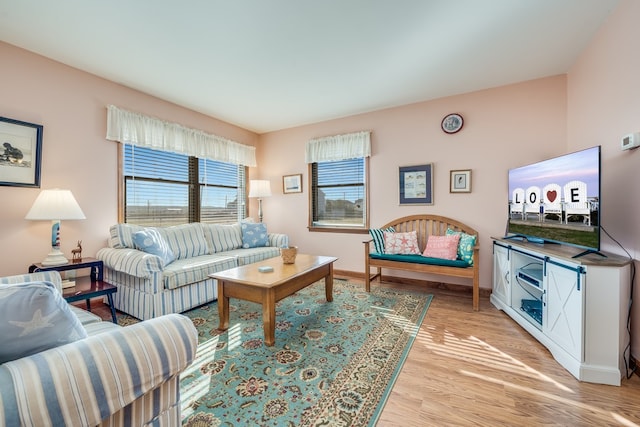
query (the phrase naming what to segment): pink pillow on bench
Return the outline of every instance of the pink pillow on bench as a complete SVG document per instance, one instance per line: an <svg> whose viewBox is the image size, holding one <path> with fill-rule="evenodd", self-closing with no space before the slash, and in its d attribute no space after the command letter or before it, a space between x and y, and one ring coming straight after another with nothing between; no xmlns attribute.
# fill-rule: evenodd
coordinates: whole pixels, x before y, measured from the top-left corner
<svg viewBox="0 0 640 427"><path fill-rule="evenodd" d="M423 256L427 257L447 259L448 260L453 260L457 259L457 252L460 235L456 234L457 235L449 235L439 236L435 235L429 236Z"/></svg>

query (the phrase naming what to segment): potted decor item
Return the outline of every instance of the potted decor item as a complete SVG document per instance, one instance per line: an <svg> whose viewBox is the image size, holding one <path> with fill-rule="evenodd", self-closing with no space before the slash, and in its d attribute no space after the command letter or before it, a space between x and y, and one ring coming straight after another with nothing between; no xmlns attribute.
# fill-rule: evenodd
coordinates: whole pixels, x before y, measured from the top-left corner
<svg viewBox="0 0 640 427"><path fill-rule="evenodd" d="M284 264L294 264L297 253L297 247L294 246L290 247L286 246L288 247L282 247L281 250L281 254L283 261Z"/></svg>

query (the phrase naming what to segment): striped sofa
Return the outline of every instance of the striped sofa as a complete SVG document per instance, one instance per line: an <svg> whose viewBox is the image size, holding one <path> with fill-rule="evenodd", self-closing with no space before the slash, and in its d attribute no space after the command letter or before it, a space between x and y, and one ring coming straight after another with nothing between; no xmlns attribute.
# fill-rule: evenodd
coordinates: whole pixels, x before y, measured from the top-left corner
<svg viewBox="0 0 640 427"><path fill-rule="evenodd" d="M99 250L96 257L104 262L104 280L116 286L118 290L113 296L115 308L142 320L146 320L170 313L180 313L217 299L217 283L208 276L216 272L260 261L280 255L280 248L288 245L288 235L269 233L267 246L250 248L243 248L241 224L224 225L218 224L191 223L176 226L155 228L163 238L176 259L165 266L161 257L139 250L134 242L134 234L149 228L128 224L118 224L111 226L108 247Z"/></svg>
<svg viewBox="0 0 640 427"><path fill-rule="evenodd" d="M174 426L181 425L179 375L194 359L197 347L197 332L190 319L179 314L169 315L123 328L71 305L85 329L89 337L0 364L0 426ZM61 291L61 278L56 270L25 275L0 278L0 285L35 281L51 283Z"/></svg>

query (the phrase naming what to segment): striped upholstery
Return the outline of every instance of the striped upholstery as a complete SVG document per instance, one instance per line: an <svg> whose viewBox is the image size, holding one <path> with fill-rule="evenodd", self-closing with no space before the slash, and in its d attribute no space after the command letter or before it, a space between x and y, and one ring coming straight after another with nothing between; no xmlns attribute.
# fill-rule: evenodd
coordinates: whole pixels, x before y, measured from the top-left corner
<svg viewBox="0 0 640 427"><path fill-rule="evenodd" d="M45 271L27 274L17 275L12 276L0 277L0 285L5 284L9 284L24 283L38 281L50 282L55 286L58 291L62 292L62 280L59 272L53 270L51 271Z"/></svg>
<svg viewBox="0 0 640 427"><path fill-rule="evenodd" d="M110 227L110 236L108 242L108 246L112 248L135 248L135 245L133 241L133 234L138 231L142 230L144 227L137 225L130 224L124 223L116 224Z"/></svg>
<svg viewBox="0 0 640 427"><path fill-rule="evenodd" d="M197 344L197 332L189 318L181 315L172 314L122 328L115 327L82 340L0 365L0 425L15 426L137 426L154 425L175 426L181 424L179 404L179 374L194 360Z"/></svg>
<svg viewBox="0 0 640 427"><path fill-rule="evenodd" d="M150 254L134 249L125 249L101 248L96 255L97 258L103 261L103 267L119 271L124 271L136 277L149 277L154 274L163 270L163 265L162 260L158 256Z"/></svg>
<svg viewBox="0 0 640 427"><path fill-rule="evenodd" d="M242 234L240 224L237 223L232 225L210 224L202 224L205 237L209 246L211 253L217 253L240 248L242 245Z"/></svg>
<svg viewBox="0 0 640 427"><path fill-rule="evenodd" d="M183 286L202 281L207 279L209 274L236 267L238 263L235 257L229 256L225 252L224 256L218 255L207 255L178 260L166 266L163 272L163 283L164 289L175 289Z"/></svg>
<svg viewBox="0 0 640 427"><path fill-rule="evenodd" d="M157 256L145 253L124 245L133 244L132 235L137 226L129 226L121 223L110 228L110 247L99 250L96 257L104 262L105 281L118 287L118 291L113 295L114 307L139 319L145 320L171 313L180 313L218 298L216 281L208 277L209 274L238 266L252 263L280 255L279 248L288 245L288 235L271 233L268 236L268 246L259 248L240 249L242 242L240 224L226 225L192 223L182 225L158 229L178 259L164 267Z"/></svg>
<svg viewBox="0 0 640 427"><path fill-rule="evenodd" d="M142 320L150 319L169 313L179 313L217 299L217 285L215 280L208 279L175 289L163 289L159 284L162 280L162 275L158 273L149 278L138 278L122 272L113 271L105 268L105 280L118 287L118 291L113 294L114 308ZM159 291L151 291L156 288Z"/></svg>
<svg viewBox="0 0 640 427"><path fill-rule="evenodd" d="M237 259L238 266L241 266L261 261L267 259L280 256L280 249L276 247L260 247L258 248L238 249L225 252L226 255L232 256Z"/></svg>

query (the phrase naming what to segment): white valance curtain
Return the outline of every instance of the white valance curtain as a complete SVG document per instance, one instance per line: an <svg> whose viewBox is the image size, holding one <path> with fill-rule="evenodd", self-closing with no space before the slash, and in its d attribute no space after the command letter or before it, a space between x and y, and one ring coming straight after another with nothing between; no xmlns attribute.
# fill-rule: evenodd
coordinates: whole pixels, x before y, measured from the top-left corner
<svg viewBox="0 0 640 427"><path fill-rule="evenodd" d="M305 161L308 163L336 161L356 158L371 157L370 131L362 131L348 134L323 137L309 140L306 145Z"/></svg>
<svg viewBox="0 0 640 427"><path fill-rule="evenodd" d="M188 128L179 124L169 122L122 109L109 104L107 122L107 139L160 150L174 152L223 162L252 167L256 167L255 147L241 144L222 137L206 133L200 130Z"/></svg>

